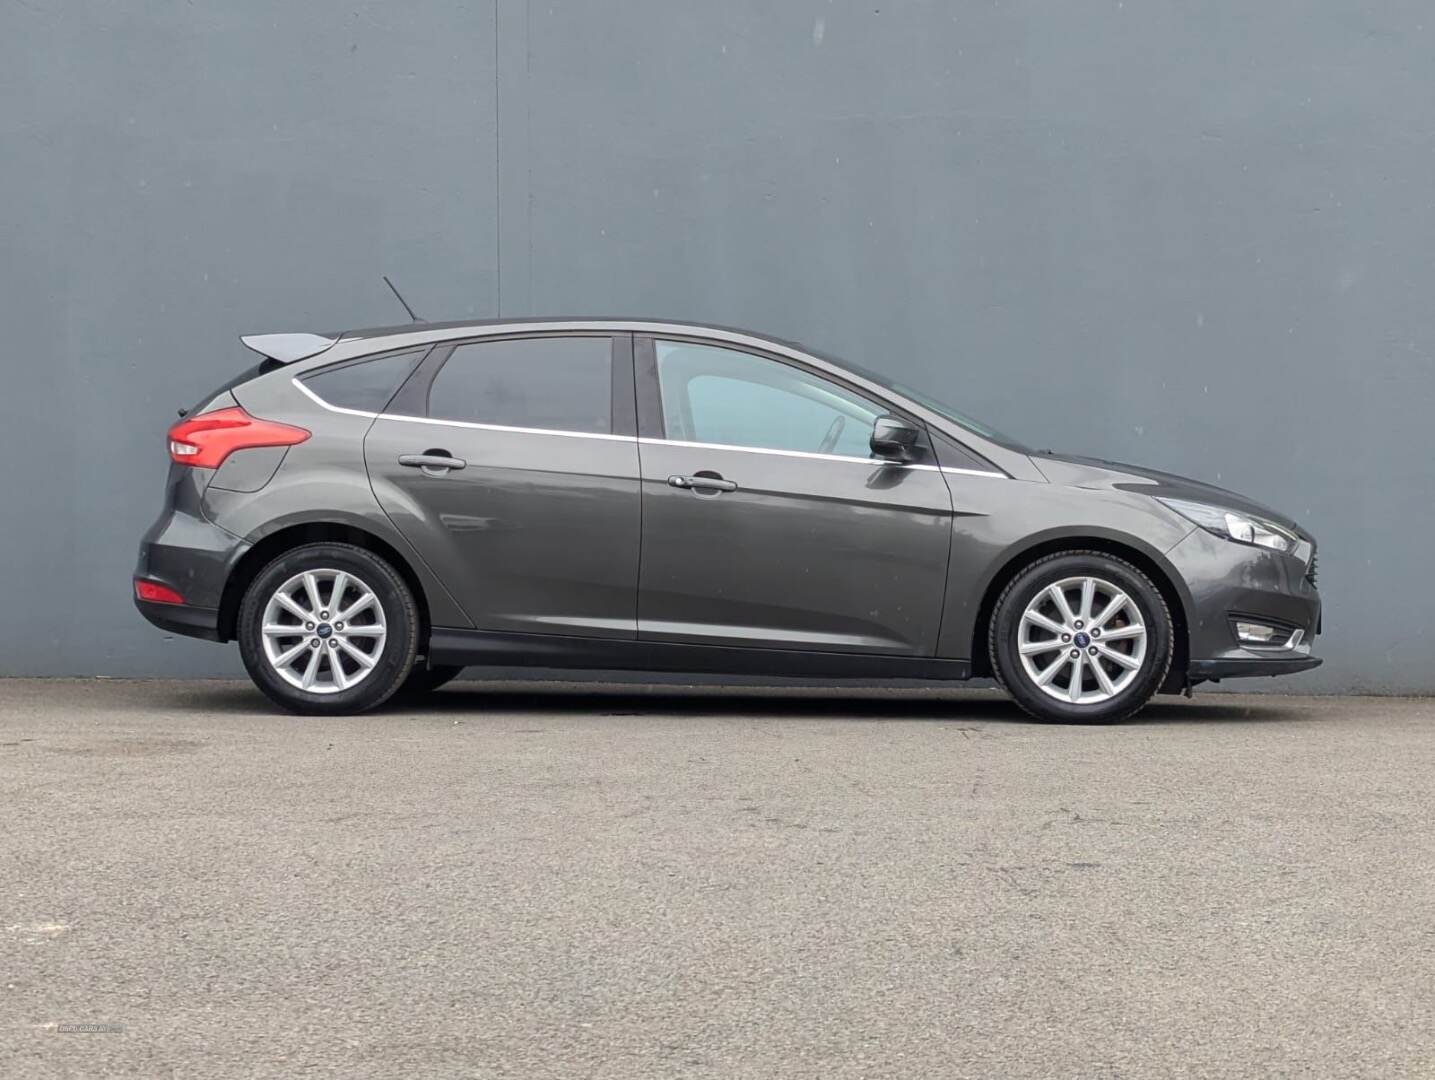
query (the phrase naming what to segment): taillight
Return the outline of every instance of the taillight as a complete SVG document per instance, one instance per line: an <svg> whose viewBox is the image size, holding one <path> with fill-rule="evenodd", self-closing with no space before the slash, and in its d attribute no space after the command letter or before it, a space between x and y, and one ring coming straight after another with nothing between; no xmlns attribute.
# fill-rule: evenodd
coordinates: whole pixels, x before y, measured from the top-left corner
<svg viewBox="0 0 1435 1080"><path fill-rule="evenodd" d="M134 582L136 596L141 600L152 602L168 604L183 604L183 597L173 589L159 583L137 578Z"/></svg>
<svg viewBox="0 0 1435 1080"><path fill-rule="evenodd" d="M183 465L206 468L218 468L230 453L241 449L293 445L308 440L310 432L302 428L253 417L239 407L229 407L185 419L174 425L168 432L169 450L172 460Z"/></svg>

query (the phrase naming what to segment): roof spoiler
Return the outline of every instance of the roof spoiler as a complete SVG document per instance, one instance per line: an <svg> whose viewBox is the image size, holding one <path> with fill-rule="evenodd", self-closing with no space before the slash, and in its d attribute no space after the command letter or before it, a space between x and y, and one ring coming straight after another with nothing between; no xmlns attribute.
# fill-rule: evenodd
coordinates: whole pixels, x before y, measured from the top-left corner
<svg viewBox="0 0 1435 1080"><path fill-rule="evenodd" d="M309 333L280 333L241 336L240 340L246 347L263 356L285 364L292 363L318 355L333 346L339 338Z"/></svg>

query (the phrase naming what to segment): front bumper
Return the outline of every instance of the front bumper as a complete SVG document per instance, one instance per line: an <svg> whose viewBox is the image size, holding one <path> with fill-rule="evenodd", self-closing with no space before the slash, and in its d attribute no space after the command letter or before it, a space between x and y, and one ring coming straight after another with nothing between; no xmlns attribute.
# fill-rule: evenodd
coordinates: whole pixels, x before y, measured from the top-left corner
<svg viewBox="0 0 1435 1080"><path fill-rule="evenodd" d="M1311 654L1311 646L1321 628L1321 601L1306 561L1262 548L1235 543L1197 528L1166 554L1181 577L1188 592L1186 608L1189 655L1187 673L1188 683L1228 678L1292 674L1319 666L1322 661ZM1237 619L1265 622L1303 631L1299 644L1293 648L1244 646L1236 639L1232 621Z"/></svg>

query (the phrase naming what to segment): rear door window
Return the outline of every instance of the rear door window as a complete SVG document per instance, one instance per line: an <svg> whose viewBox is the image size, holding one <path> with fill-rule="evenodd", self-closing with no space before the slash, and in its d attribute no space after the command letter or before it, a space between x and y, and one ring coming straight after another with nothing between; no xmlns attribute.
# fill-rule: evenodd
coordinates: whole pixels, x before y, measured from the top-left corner
<svg viewBox="0 0 1435 1080"><path fill-rule="evenodd" d="M430 418L509 427L611 435L613 428L613 340L607 336L574 336L500 340L459 345L435 376L428 395Z"/></svg>

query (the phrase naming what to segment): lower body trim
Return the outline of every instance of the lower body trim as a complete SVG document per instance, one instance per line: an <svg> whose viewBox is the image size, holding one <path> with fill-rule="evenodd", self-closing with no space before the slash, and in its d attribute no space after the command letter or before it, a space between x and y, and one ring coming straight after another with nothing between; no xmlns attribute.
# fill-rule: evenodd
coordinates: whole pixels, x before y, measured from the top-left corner
<svg viewBox="0 0 1435 1080"><path fill-rule="evenodd" d="M1287 658L1194 660L1188 664L1188 676L1191 683L1232 678L1288 675L1312 669L1321 665L1323 659L1309 656Z"/></svg>
<svg viewBox="0 0 1435 1080"><path fill-rule="evenodd" d="M490 665L742 675L760 675L838 679L905 678L921 680L962 680L970 677L970 663L966 660L658 642L642 640L478 631L435 627L432 631L428 651L429 663L443 665Z"/></svg>
<svg viewBox="0 0 1435 1080"><path fill-rule="evenodd" d="M216 642L220 640L218 629L219 619L219 609L153 602L136 599L135 603L138 610L150 623L163 630L182 635Z"/></svg>

